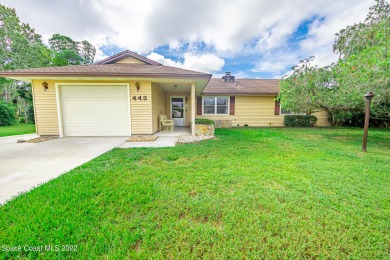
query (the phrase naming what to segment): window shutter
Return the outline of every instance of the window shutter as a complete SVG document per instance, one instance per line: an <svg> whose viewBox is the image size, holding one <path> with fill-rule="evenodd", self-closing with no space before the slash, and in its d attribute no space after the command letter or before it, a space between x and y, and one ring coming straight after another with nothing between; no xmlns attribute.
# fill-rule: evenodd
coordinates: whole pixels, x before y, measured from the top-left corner
<svg viewBox="0 0 390 260"><path fill-rule="evenodd" d="M280 115L280 102L275 100L275 106L274 115Z"/></svg>
<svg viewBox="0 0 390 260"><path fill-rule="evenodd" d="M197 115L202 115L202 97L197 97Z"/></svg>
<svg viewBox="0 0 390 260"><path fill-rule="evenodd" d="M230 98L230 113L228 114L232 115L235 115L235 98L236 97L232 96Z"/></svg>

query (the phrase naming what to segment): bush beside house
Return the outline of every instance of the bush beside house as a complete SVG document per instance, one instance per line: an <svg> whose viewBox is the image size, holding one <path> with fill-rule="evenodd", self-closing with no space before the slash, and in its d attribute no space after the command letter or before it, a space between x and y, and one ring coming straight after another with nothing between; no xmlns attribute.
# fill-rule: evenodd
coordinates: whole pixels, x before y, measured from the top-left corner
<svg viewBox="0 0 390 260"><path fill-rule="evenodd" d="M315 125L317 121L317 117L310 115L285 115L284 118L284 122L285 126L290 127L310 127L315 126Z"/></svg>

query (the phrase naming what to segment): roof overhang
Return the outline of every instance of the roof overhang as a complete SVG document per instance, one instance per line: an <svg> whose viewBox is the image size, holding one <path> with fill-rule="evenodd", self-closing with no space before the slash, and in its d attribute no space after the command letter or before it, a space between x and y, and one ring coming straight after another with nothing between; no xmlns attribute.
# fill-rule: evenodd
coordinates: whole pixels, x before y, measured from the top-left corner
<svg viewBox="0 0 390 260"><path fill-rule="evenodd" d="M275 96L279 94L277 92L273 93L245 93L239 92L241 93L225 92L207 93L202 92L201 95L204 96L212 96L221 95L238 96Z"/></svg>
<svg viewBox="0 0 390 260"><path fill-rule="evenodd" d="M58 82L64 81L81 82L85 81L114 82L144 81L149 81L157 83L168 83L180 86L180 85L185 84L195 84L196 95L200 95L203 90L208 83L211 78L203 77L197 77L191 74L191 78L187 77L182 77L178 76L172 77L165 75L159 77L155 73L152 77L150 76L122 76L96 76L86 75L80 76L72 74L68 76L60 75L37 75L29 76L23 75L17 76L15 75L11 76L3 74L0 71L0 76L6 77L11 79L23 81L31 83L34 80L40 80L45 81L52 80Z"/></svg>

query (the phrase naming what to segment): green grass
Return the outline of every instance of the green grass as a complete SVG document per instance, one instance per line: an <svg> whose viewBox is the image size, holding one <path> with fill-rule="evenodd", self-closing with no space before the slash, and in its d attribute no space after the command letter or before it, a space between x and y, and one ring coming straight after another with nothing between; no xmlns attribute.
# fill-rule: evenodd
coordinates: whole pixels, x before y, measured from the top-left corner
<svg viewBox="0 0 390 260"><path fill-rule="evenodd" d="M251 259L300 258L341 259L388 259L390 246L390 132L385 130L370 130L367 153L361 153L362 129L271 129L248 129L216 129L217 139L194 144L183 145L173 148L113 150L30 192L20 196L0 208L0 245L14 246L67 245L77 245L77 252L48 251L44 252L0 252L5 257L48 258L69 258L79 259L96 258L123 259L127 258L180 259L212 258Z"/></svg>
<svg viewBox="0 0 390 260"><path fill-rule="evenodd" d="M35 133L35 126L34 124L30 124L20 123L13 126L0 126L0 137L16 135L28 134Z"/></svg>

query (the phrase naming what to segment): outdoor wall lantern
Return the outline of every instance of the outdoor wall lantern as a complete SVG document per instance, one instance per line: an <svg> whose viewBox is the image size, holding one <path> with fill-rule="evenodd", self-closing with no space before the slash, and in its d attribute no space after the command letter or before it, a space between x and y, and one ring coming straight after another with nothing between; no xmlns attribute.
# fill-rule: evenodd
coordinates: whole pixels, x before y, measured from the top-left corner
<svg viewBox="0 0 390 260"><path fill-rule="evenodd" d="M48 88L48 83L47 82L43 82L42 85L45 92Z"/></svg>
<svg viewBox="0 0 390 260"><path fill-rule="evenodd" d="M140 84L137 82L136 81L135 86L137 90L137 92L138 92L140 88Z"/></svg>

